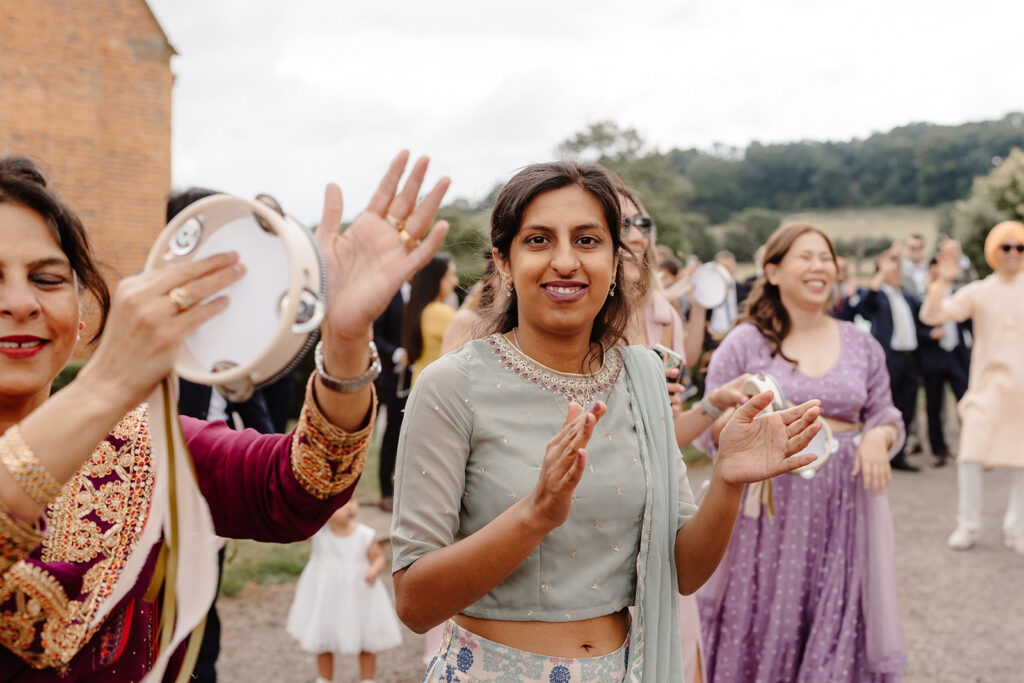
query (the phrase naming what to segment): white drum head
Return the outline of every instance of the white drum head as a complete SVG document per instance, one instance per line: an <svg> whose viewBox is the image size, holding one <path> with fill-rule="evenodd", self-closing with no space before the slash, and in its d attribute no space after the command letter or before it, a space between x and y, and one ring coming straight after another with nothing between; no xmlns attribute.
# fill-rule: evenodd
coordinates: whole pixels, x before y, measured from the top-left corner
<svg viewBox="0 0 1024 683"><path fill-rule="evenodd" d="M821 428L805 449L791 457L808 454L816 455L816 461L792 471L791 473L809 479L815 476L816 472L826 464L830 457L838 448L838 444L827 422L819 417L817 421L821 424Z"/></svg>
<svg viewBox="0 0 1024 683"><path fill-rule="evenodd" d="M692 297L695 302L702 307L709 310L717 307L724 303L728 294L728 287L729 281L722 268L714 263L705 263L695 269L690 280L693 287Z"/></svg>
<svg viewBox="0 0 1024 683"><path fill-rule="evenodd" d="M743 394L748 397L752 397L769 390L773 392L773 398L772 403L764 410L767 412L773 412L783 410L788 406L783 389L776 379L771 375L764 373L757 373L749 377L744 383L741 390Z"/></svg>
<svg viewBox="0 0 1024 683"><path fill-rule="evenodd" d="M218 387L230 400L241 401L251 395L253 388L270 383L293 368L312 345L324 313L326 294L326 273L316 243L308 231L260 202L224 195L212 195L189 206L169 223L151 250L146 266L148 270L235 250L247 270L243 278L216 295L228 295L229 307L199 327L187 340L174 369L178 375L193 382Z"/></svg>

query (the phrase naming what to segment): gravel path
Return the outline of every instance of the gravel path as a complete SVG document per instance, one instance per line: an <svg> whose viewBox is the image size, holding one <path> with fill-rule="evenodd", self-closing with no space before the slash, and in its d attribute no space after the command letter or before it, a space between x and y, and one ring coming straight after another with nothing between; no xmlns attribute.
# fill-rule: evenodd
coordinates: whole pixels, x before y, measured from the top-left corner
<svg viewBox="0 0 1024 683"><path fill-rule="evenodd" d="M1000 682L1024 681L1024 559L1002 545L1001 520L1008 494L1007 480L997 471L986 473L985 529L977 546L969 552L948 551L944 541L955 523L956 467L935 468L924 467L920 473L896 472L890 498L895 522L899 586L909 663L903 680L914 683L982 681ZM218 672L225 683L275 681L312 682L315 678L314 656L302 653L283 629L294 588L290 586L250 586L235 598L223 598L217 603L225 626ZM378 683L421 680L423 637L406 630L404 646L378 655ZM358 681L355 656L337 659L335 681ZM696 468L690 473L695 483L707 474L707 468Z"/></svg>

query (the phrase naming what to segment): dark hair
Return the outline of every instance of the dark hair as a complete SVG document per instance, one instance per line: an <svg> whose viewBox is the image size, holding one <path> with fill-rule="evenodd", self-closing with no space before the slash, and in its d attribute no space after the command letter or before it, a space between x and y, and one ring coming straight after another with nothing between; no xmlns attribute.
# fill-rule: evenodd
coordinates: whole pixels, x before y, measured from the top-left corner
<svg viewBox="0 0 1024 683"><path fill-rule="evenodd" d="M614 254L620 254L624 251L621 236L621 213L617 188L624 186L614 173L595 163L584 163L569 161L558 161L530 165L520 171L507 182L497 197L491 218L491 244L503 258L508 259L511 245L521 226L523 217L529 205L541 194L574 185L589 193L600 204L611 237ZM608 296L594 322L589 340L606 347L616 344L622 337L630 313L628 297L623 296ZM491 332L507 333L518 325L518 296L513 288L510 296L498 295L492 309ZM616 287L621 291L620 273L618 269L612 277Z"/></svg>
<svg viewBox="0 0 1024 683"><path fill-rule="evenodd" d="M673 277L678 276L681 266L678 259L674 258L665 258L660 260L657 268L667 270Z"/></svg>
<svg viewBox="0 0 1024 683"><path fill-rule="evenodd" d="M88 290L100 305L101 313L99 327L88 343L94 343L102 334L110 307L110 292L105 280L99 270L97 259L86 235L84 226L78 217L48 185L45 177L32 160L21 156L0 157L0 203L10 203L20 205L37 213L50 227L81 286Z"/></svg>
<svg viewBox="0 0 1024 683"><path fill-rule="evenodd" d="M412 278L410 297L404 309L402 328L402 345L405 349L410 363L414 362L422 354L423 344L421 320L422 314L427 305L436 299L440 291L441 282L451 266L452 260L448 254L438 253Z"/></svg>
<svg viewBox="0 0 1024 683"><path fill-rule="evenodd" d="M769 342L772 348L772 356L777 355L795 365L796 361L786 356L781 350L782 342L791 330L791 320L782 302L778 287L763 277L756 282L742 309L737 324L744 322L751 322ZM791 248L796 239L810 231L819 235L825 240L835 264L836 254L832 241L824 231L814 225L803 223L792 223L781 226L773 233L765 244L764 265L780 263Z"/></svg>
<svg viewBox="0 0 1024 683"><path fill-rule="evenodd" d="M215 190L199 187L192 187L186 190L177 192L173 192L168 196L166 210L166 222L169 222L186 208L190 205L204 198L219 193Z"/></svg>

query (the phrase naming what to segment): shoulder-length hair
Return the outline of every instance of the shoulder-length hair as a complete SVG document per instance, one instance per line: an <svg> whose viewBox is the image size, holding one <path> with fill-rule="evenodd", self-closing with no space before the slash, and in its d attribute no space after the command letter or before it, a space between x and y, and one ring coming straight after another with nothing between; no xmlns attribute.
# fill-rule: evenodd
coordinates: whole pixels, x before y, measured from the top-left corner
<svg viewBox="0 0 1024 683"><path fill-rule="evenodd" d="M436 300L440 292L441 282L451 266L452 259L447 253L440 253L433 256L427 264L416 273L412 280L409 301L403 310L402 335L402 344L406 351L410 364L419 358L423 348L423 342L421 320L422 314L427 305Z"/></svg>
<svg viewBox="0 0 1024 683"><path fill-rule="evenodd" d="M772 349L772 356L777 355L796 365L796 361L786 356L781 349L781 344L791 330L791 319L782 302L778 286L770 283L766 277L760 279L754 286L743 307L737 323L748 322L752 323L768 341ZM805 223L791 223L779 227L770 237L766 243L762 266L780 263L800 236L810 232L820 235L826 242L834 264L836 260L836 252L831 239L825 232L816 226Z"/></svg>
<svg viewBox="0 0 1024 683"><path fill-rule="evenodd" d="M503 259L508 259L511 245L521 227L523 217L529 205L541 194L575 185L584 190L598 202L604 215L615 255L622 254L623 248L620 231L621 215L617 187L622 183L613 173L598 164L569 161L557 161L530 165L520 171L507 182L498 195L491 217L491 245ZM625 295L607 297L593 324L590 340L606 348L615 345L622 339L629 315L629 302ZM491 309L490 332L507 333L518 325L518 297L514 288L509 297L499 290ZM620 271L618 267L612 278L617 290L622 292Z"/></svg>
<svg viewBox="0 0 1024 683"><path fill-rule="evenodd" d="M104 329L110 306L110 291L100 271L97 260L80 219L60 198L48 184L46 178L33 161L24 156L0 156L0 202L20 205L37 213L48 225L77 278L80 287L90 292L100 306L100 320L98 329L88 343L93 343L99 339Z"/></svg>

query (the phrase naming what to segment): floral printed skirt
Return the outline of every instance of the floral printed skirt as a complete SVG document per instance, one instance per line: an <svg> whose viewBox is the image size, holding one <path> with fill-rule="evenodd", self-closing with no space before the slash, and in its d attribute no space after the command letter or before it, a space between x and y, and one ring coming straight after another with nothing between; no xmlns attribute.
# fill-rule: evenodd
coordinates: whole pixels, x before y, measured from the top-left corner
<svg viewBox="0 0 1024 683"><path fill-rule="evenodd" d="M502 683L612 683L624 681L629 647L629 638L615 651L606 655L588 658L562 658L526 652L485 639L462 628L449 619L445 626L440 645L425 673L422 682L469 683L483 682Z"/></svg>

